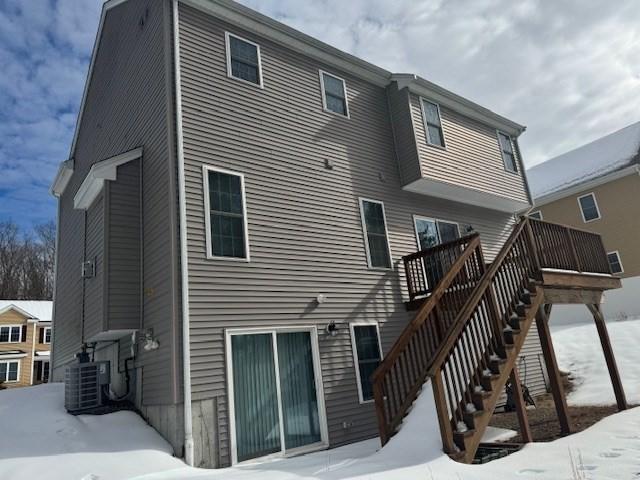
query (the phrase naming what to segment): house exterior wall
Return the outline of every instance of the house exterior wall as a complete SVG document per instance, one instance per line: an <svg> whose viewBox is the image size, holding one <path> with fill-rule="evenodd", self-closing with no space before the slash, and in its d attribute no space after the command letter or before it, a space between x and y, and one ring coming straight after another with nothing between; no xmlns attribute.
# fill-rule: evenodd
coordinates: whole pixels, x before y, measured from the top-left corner
<svg viewBox="0 0 640 480"><path fill-rule="evenodd" d="M7 388L22 387L31 385L31 377L33 366L33 358L34 336L36 333L36 322L29 322L25 316L13 310L9 310L0 314L0 326L14 325L26 328L26 336L22 338L22 342L0 343L0 352L20 350L26 353L25 357L14 359L5 359L8 361L18 361L20 365L19 368L18 382L6 382L1 385ZM0 355L0 361L5 361Z"/></svg>
<svg viewBox="0 0 640 480"><path fill-rule="evenodd" d="M534 206L533 210L541 210L544 220L560 223L601 234L607 252L619 251L624 270L622 278L636 277L640 275L640 250L637 243L640 235L640 175L632 174L540 206ZM601 218L587 223L583 219L578 201L578 197L594 192Z"/></svg>
<svg viewBox="0 0 640 480"><path fill-rule="evenodd" d="M194 401L214 400L219 467L230 463L228 392L226 373L225 331L230 328L317 325L330 445L337 446L378 435L373 403L359 404L349 326L349 322L379 323L383 352L389 349L413 314L407 312L401 257L417 249L412 215L434 217L471 225L480 233L488 260L496 254L511 230L514 219L508 214L402 191L391 120L399 118L390 109L386 89L368 83L180 4L179 18L187 214L192 387ZM206 259L203 181L204 164L239 173L245 176L250 262ZM362 197L384 202L394 269L386 271L368 269L358 199ZM264 89L226 77L225 30L260 44ZM318 69L334 74L346 80L350 119L323 112ZM445 133L453 154L458 139L447 132L455 129L456 116L448 114ZM335 320L339 332L334 338L323 332L327 324ZM315 299L322 292L329 301L316 306ZM485 147L500 159L496 137L494 146ZM490 140L480 139L481 150ZM329 158L334 168L324 168ZM512 188L513 195L519 195L517 186ZM472 139L465 148L472 149Z"/></svg>
<svg viewBox="0 0 640 480"><path fill-rule="evenodd" d="M606 320L622 320L640 315L640 305L637 300L640 290L640 251L636 242L640 235L640 176L632 174L595 187L579 192L540 206L534 206L533 211L540 210L544 220L560 223L600 234L607 252L618 251L624 271L622 278L622 288L604 293L602 309ZM592 315L583 305L558 305L553 308L550 320L556 325L564 324L593 322ZM593 192L602 218L585 223L578 202L578 197Z"/></svg>
<svg viewBox="0 0 640 480"><path fill-rule="evenodd" d="M172 404L180 401L178 361L179 349L179 318L176 209L174 178L175 158L172 133L174 127L171 64L171 6L169 1L130 0L107 10L88 88L74 151L74 173L59 201L60 214L55 307L56 332L53 349L53 378L59 381L63 378L65 365L71 361L87 337L82 335L82 326L96 321L94 314L83 308L83 282L80 276L80 266L91 238L83 233L90 225L93 206L86 212L73 209L73 198L93 164L139 147L143 147L142 168L142 228L144 239L142 258L143 284L134 289L145 294L141 309L143 328L152 328L160 346L156 351L141 352L136 361L142 377L141 402L151 404ZM106 243L105 250L122 247L114 239ZM114 305L110 305L116 326L120 321ZM126 247L140 252L140 243L133 242ZM111 207L111 213L115 212L117 200Z"/></svg>
<svg viewBox="0 0 640 480"><path fill-rule="evenodd" d="M412 114L412 110L408 88L404 88L399 90L397 82L394 82L387 87L387 95L389 107L390 122L392 127L395 147L401 182L405 185L419 179L422 174L418 154L418 150L414 120Z"/></svg>
<svg viewBox="0 0 640 480"><path fill-rule="evenodd" d="M463 116L447 107L440 106L441 120L445 141L445 149L428 144L422 108L421 99L418 95L411 93L410 98L411 111L417 142L421 172L424 177L526 203L529 201L524 178L521 159L517 158L519 165L518 173L507 171L502 157L496 129L480 122ZM515 145L517 139L512 138L514 142L514 152L517 157L519 154Z"/></svg>

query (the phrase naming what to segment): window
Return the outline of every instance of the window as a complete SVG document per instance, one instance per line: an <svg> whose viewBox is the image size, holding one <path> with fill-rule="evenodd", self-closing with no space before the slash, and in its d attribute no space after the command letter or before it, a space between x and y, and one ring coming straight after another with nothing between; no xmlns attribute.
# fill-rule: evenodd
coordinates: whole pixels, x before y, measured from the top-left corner
<svg viewBox="0 0 640 480"><path fill-rule="evenodd" d="M323 105L324 110L348 117L349 117L349 113L346 92L346 88L344 80L340 78L322 71L320 71L321 91L322 91Z"/></svg>
<svg viewBox="0 0 640 480"><path fill-rule="evenodd" d="M433 247L442 243L450 242L460 238L460 234L459 227L457 223L417 216L414 216L414 224L419 248L422 250Z"/></svg>
<svg viewBox="0 0 640 480"><path fill-rule="evenodd" d="M44 328L43 329L43 336L41 344L42 343L47 344L51 343L51 329L50 327L46 327Z"/></svg>
<svg viewBox="0 0 640 480"><path fill-rule="evenodd" d="M367 402L373 400L373 385L371 381L371 376L380 364L382 358L377 324L350 324L351 331L352 345L357 378L359 398L361 403Z"/></svg>
<svg viewBox="0 0 640 480"><path fill-rule="evenodd" d="M517 162L514 153L512 140L510 136L502 132L498 132L499 143L504 164L506 170L511 172L518 173Z"/></svg>
<svg viewBox="0 0 640 480"><path fill-rule="evenodd" d="M596 200L595 196L592 192L588 194L578 198L578 202L581 210L584 222L589 222L595 220L602 218L601 217Z"/></svg>
<svg viewBox="0 0 640 480"><path fill-rule="evenodd" d="M248 241L244 183L244 175L214 169L205 165L204 170L204 187L209 196L205 195L205 215L207 246L207 258L216 258L239 259L249 261L249 246Z"/></svg>
<svg viewBox="0 0 640 480"><path fill-rule="evenodd" d="M229 77L245 81L262 87L262 78L260 54L260 49L259 45L236 36L226 31L227 73Z"/></svg>
<svg viewBox="0 0 640 480"><path fill-rule="evenodd" d="M370 268L381 268L392 269L391 257L387 235L386 220L383 203L371 200L360 199L361 217L365 239L365 245L367 254L368 264Z"/></svg>
<svg viewBox="0 0 640 480"><path fill-rule="evenodd" d="M0 362L0 382L17 382L19 377L19 361L7 361L3 362Z"/></svg>
<svg viewBox="0 0 640 480"><path fill-rule="evenodd" d="M22 326L4 326L0 328L0 343L20 343L22 340Z"/></svg>
<svg viewBox="0 0 640 480"><path fill-rule="evenodd" d="M443 131L441 121L440 109L438 104L422 99L423 116L427 138L427 144L438 146L445 148L445 144Z"/></svg>
<svg viewBox="0 0 640 480"><path fill-rule="evenodd" d="M537 219L539 220L543 220L542 212L539 210L531 212L527 215L531 218Z"/></svg>
<svg viewBox="0 0 640 480"><path fill-rule="evenodd" d="M618 251L608 252L607 255L612 274L616 274L622 273L624 272L619 253Z"/></svg>

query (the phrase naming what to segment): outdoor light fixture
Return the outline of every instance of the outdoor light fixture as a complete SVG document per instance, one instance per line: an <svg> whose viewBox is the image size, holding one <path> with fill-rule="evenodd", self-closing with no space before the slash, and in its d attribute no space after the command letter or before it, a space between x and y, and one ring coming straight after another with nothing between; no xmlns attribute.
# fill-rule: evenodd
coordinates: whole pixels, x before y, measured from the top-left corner
<svg viewBox="0 0 640 480"><path fill-rule="evenodd" d="M153 333L153 329L147 329L140 335L139 341L142 345L143 350L148 352L149 351L157 350L159 347L159 342L154 338Z"/></svg>
<svg viewBox="0 0 640 480"><path fill-rule="evenodd" d="M337 336L338 331L337 324L333 321L326 326L325 330L327 334L333 337Z"/></svg>
<svg viewBox="0 0 640 480"><path fill-rule="evenodd" d="M318 304L322 304L326 302L327 298L327 296L323 294L318 294L316 298L316 301Z"/></svg>

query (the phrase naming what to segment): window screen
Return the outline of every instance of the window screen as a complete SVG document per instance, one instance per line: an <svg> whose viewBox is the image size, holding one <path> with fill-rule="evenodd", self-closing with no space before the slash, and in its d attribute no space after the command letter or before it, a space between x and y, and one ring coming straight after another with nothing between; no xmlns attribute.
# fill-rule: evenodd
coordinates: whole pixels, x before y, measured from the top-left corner
<svg viewBox="0 0 640 480"><path fill-rule="evenodd" d="M345 92L345 86L343 80L326 73L322 71L321 75L323 84L324 100L325 109L341 115L348 116L348 110Z"/></svg>
<svg viewBox="0 0 640 480"><path fill-rule="evenodd" d="M391 260L389 250L384 212L382 203L364 200L361 201L362 214L366 237L368 247L369 263L370 267L379 268L391 268Z"/></svg>
<svg viewBox="0 0 640 480"><path fill-rule="evenodd" d="M590 194L579 198L579 202L584 220L586 222L594 220L600 218L600 214L593 194Z"/></svg>
<svg viewBox="0 0 640 480"><path fill-rule="evenodd" d="M443 147L445 146L439 106L436 104L423 99L423 104L426 128L427 136L427 141L429 144Z"/></svg>
<svg viewBox="0 0 640 480"><path fill-rule="evenodd" d="M246 240L242 180L241 176L212 171L208 171L208 177L209 189L210 221L211 255L218 257L246 258Z"/></svg>
<svg viewBox="0 0 640 480"><path fill-rule="evenodd" d="M513 172L518 172L517 164L513 149L512 141L510 136L503 133L499 131L499 140L502 156L506 170Z"/></svg>
<svg viewBox="0 0 640 480"><path fill-rule="evenodd" d="M362 401L368 401L373 399L373 386L371 380L371 376L380 364L381 356L378 334L377 325L353 325L353 341L355 349L355 355L357 362L358 379L362 396Z"/></svg>
<svg viewBox="0 0 640 480"><path fill-rule="evenodd" d="M261 80L259 56L259 46L241 39L232 35L228 35L229 49L230 75L234 77L240 79L259 85L261 84Z"/></svg>

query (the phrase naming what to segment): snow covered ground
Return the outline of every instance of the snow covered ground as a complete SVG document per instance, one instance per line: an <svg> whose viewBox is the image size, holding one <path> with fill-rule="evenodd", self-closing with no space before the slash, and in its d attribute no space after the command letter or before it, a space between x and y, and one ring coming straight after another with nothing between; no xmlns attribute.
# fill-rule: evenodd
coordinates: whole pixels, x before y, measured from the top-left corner
<svg viewBox="0 0 640 480"><path fill-rule="evenodd" d="M615 404L615 398L595 324L592 322L570 327L555 328L551 333L560 369L571 373L576 389L567 397L570 405L608 405ZM630 404L640 404L640 324L640 319L622 321L607 321L607 328L627 399Z"/></svg>
<svg viewBox="0 0 640 480"><path fill-rule="evenodd" d="M179 460L171 456L169 445L137 416L129 411L102 416L70 416L64 412L62 384L52 384L20 389L0 391L0 479L104 480L110 479L161 480L197 479L226 480L395 480L414 479L437 480L487 480L504 479L573 480L640 479L640 407L608 417L585 431L553 442L528 444L519 452L484 465L465 465L454 462L442 453L431 388L427 383L401 430L383 449L373 440L291 459L276 459L219 470L201 470L187 467ZM581 382L571 401L575 403L613 403L613 396L595 328L590 324L553 331L554 342L561 366L572 371ZM640 357L640 320L608 324L612 341L630 402L640 402L640 373L634 366ZM509 437L510 431L491 430L488 435Z"/></svg>

